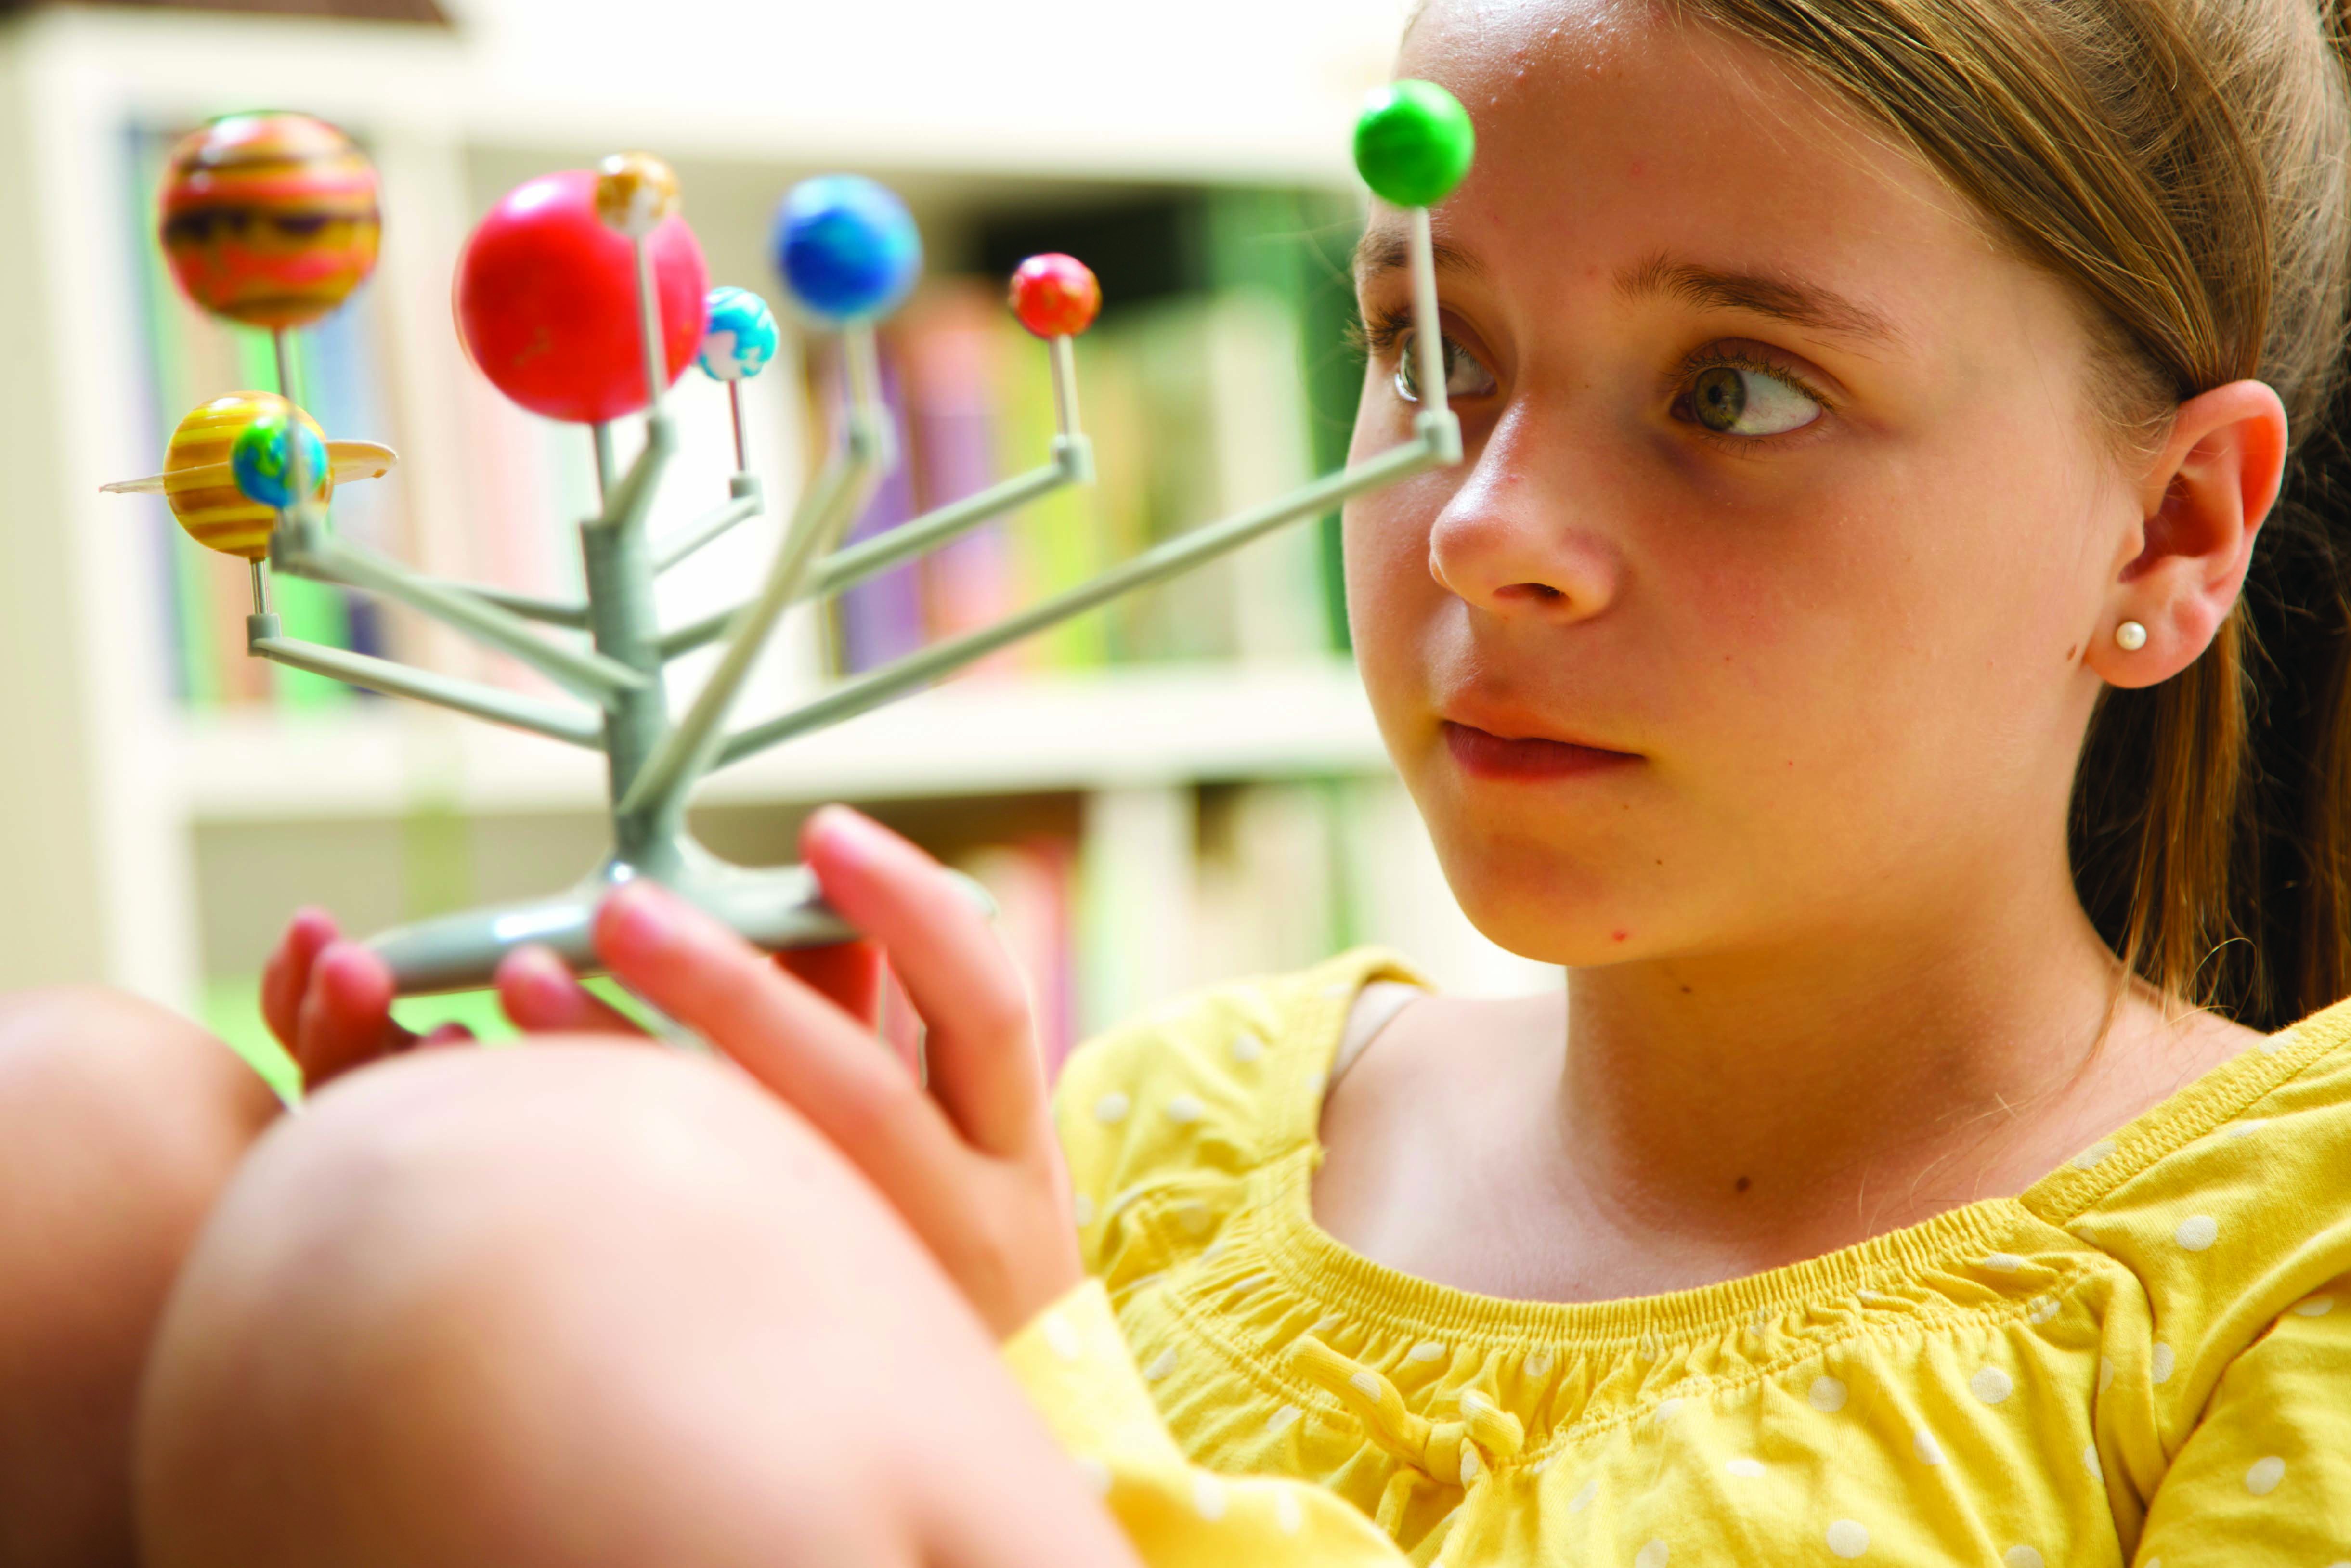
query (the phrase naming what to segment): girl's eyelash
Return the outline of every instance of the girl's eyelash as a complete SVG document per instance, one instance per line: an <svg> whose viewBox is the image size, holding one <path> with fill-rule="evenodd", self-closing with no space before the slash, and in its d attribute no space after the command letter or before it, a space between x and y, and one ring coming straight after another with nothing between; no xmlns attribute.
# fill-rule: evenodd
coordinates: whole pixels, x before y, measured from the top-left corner
<svg viewBox="0 0 2351 1568"><path fill-rule="evenodd" d="M1354 350L1367 355L1392 350L1411 329L1411 316L1408 310L1374 308L1364 313L1363 320L1350 322L1347 329L1347 341Z"/></svg>

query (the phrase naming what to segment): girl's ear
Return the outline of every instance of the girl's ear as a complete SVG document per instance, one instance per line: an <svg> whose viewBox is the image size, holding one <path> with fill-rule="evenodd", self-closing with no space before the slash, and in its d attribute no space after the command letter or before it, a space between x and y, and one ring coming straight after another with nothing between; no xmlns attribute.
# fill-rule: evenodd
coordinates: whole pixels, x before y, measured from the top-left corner
<svg viewBox="0 0 2351 1568"><path fill-rule="evenodd" d="M2118 570L2085 661L2095 673L2115 687L2136 688L2156 685L2180 672L2203 653L2238 598L2258 533L2280 491L2288 440L2286 413L2272 387L2246 379L2224 385L2180 403L2170 436L2143 472L2137 490L2143 517L2137 553ZM2144 637L2116 634L2128 622L2143 628Z"/></svg>

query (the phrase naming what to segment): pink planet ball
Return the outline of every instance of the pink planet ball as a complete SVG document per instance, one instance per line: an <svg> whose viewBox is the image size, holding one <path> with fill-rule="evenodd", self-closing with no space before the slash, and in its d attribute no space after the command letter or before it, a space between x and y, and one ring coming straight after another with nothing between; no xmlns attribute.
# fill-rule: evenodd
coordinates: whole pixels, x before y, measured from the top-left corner
<svg viewBox="0 0 2351 1568"><path fill-rule="evenodd" d="M541 416L578 423L602 423L642 410L648 402L632 245L598 216L594 172L566 171L531 179L506 194L475 229L458 263L454 302L459 333L473 361L507 398ZM660 308L665 378L672 382L692 363L704 334L707 273L699 244L682 218L671 215L648 238Z"/></svg>

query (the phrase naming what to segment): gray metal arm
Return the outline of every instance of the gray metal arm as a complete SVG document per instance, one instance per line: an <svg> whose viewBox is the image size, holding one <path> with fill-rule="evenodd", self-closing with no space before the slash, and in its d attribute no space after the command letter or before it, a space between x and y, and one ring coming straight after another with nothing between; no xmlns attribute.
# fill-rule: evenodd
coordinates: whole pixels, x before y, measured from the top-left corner
<svg viewBox="0 0 2351 1568"><path fill-rule="evenodd" d="M799 594L810 566L820 554L831 550L855 515L865 506L880 478L895 463L894 438L886 406L883 403L876 346L871 326L851 328L844 337L852 396L845 452L835 456L803 498L758 596L738 613L724 656L691 707L637 772L617 810L621 814L655 812L679 801L705 768L721 739L719 728L746 676L785 610Z"/></svg>
<svg viewBox="0 0 2351 1568"><path fill-rule="evenodd" d="M296 517L281 522L271 539L271 559L279 570L359 589L395 600L459 628L533 666L575 693L604 706L621 692L643 688L647 678L623 664L593 653L551 644L538 635L524 618L486 601L473 591L450 588L419 577L394 561L335 538L315 519Z"/></svg>
<svg viewBox="0 0 2351 1568"><path fill-rule="evenodd" d="M277 663L392 695L402 696L450 708L592 749L602 748L602 727L600 716L482 684L451 677L379 658L278 635L279 619L275 613L248 616L248 652Z"/></svg>
<svg viewBox="0 0 2351 1568"><path fill-rule="evenodd" d="M585 629L589 623L587 607L583 601L553 600L494 586L419 574L417 580L436 589L472 595L490 604L532 621L574 629Z"/></svg>
<svg viewBox="0 0 2351 1568"><path fill-rule="evenodd" d="M1355 494L1395 482L1428 468L1460 461L1459 424L1451 413L1437 411L1418 417L1415 441L1312 483L1262 507L1185 533L1089 581L994 625L908 655L782 716L728 736L717 751L716 765L736 761L804 733L867 711L1011 643L1132 591L1188 570L1301 517L1315 515Z"/></svg>
<svg viewBox="0 0 2351 1568"><path fill-rule="evenodd" d="M810 571L799 597L823 598L835 594L903 561L917 556L994 517L1016 510L1069 485L1092 482L1093 464L1090 441L1082 434L1055 437L1052 462L908 521L874 537L824 557ZM664 633L658 647L664 659L676 657L722 635L743 608L739 603Z"/></svg>
<svg viewBox="0 0 2351 1568"><path fill-rule="evenodd" d="M653 556L654 571L665 571L763 509L763 497L758 478L748 473L738 473L730 477L730 500L678 528L674 533L656 544Z"/></svg>

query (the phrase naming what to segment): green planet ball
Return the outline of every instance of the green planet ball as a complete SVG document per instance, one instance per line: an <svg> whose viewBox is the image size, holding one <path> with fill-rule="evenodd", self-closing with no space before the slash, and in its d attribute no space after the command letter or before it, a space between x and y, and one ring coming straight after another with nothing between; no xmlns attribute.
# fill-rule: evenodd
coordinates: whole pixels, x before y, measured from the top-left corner
<svg viewBox="0 0 2351 1568"><path fill-rule="evenodd" d="M1358 120L1354 139L1354 156L1359 173L1374 193L1393 204L1405 207L1435 205L1452 192L1467 173L1474 154L1475 135L1468 112L1448 90L1426 80L1405 79L1375 90Z"/></svg>
<svg viewBox="0 0 2351 1568"><path fill-rule="evenodd" d="M295 505L302 479L316 492L329 476L328 455L317 433L306 422L297 423L285 413L273 410L256 416L237 434L231 447L230 465L235 487L248 499L266 507L283 510Z"/></svg>

